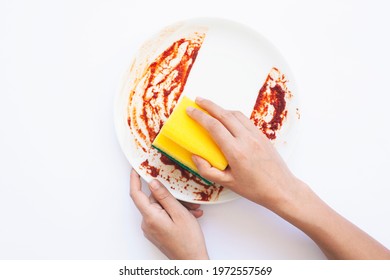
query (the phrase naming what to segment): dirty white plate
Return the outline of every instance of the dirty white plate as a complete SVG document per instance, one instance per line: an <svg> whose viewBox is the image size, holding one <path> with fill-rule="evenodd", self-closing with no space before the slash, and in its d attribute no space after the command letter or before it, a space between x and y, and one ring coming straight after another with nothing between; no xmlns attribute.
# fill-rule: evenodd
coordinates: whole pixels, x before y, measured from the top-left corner
<svg viewBox="0 0 390 280"><path fill-rule="evenodd" d="M227 109L242 111L246 116L250 116L260 89L272 68L276 67L285 75L288 81L287 85L293 96L287 105L288 111L287 119L274 144L281 155L287 160L296 136L298 121L300 117L297 113L298 107L296 87L293 76L286 61L274 45L256 31L239 23L224 19L210 18L195 18L180 23L180 28L169 36L161 36L161 32L156 34L144 45L150 49L150 57L145 52L136 54L134 59L144 60L144 65L149 64L170 45L188 30L193 30L197 28L206 28L206 35L189 75L182 94L194 99L198 95L212 100L221 106ZM148 153L139 149L133 135L130 131L128 121L128 108L129 96L131 88L131 76L138 70L130 67L123 77L122 85L115 102L115 123L118 139L122 149L130 163L147 183L156 177L167 187L176 198L184 201L198 203L219 203L229 201L239 196L225 187L219 193L217 189L213 191L190 181L182 180L181 173L168 168L162 170L158 176L140 166L146 160L153 161ZM208 192L207 200L199 193L203 191ZM175 177L175 180L167 180L167 175Z"/></svg>

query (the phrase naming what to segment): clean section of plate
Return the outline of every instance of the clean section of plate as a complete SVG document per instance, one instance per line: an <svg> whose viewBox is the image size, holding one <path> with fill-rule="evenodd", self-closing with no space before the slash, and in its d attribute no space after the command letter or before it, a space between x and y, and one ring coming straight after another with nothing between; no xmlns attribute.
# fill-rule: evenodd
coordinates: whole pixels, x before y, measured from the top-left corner
<svg viewBox="0 0 390 280"><path fill-rule="evenodd" d="M239 110L249 117L254 107L259 91L267 77L273 67L279 69L286 77L288 81L287 85L293 96L287 106L289 113L281 131L274 143L280 154L286 159L291 151L291 145L295 139L298 121L300 117L298 113L297 94L292 74L284 58L270 42L256 31L241 24L229 20L210 18L197 18L181 22L181 32L198 26L207 28L206 36L193 65L182 94L193 98L200 96L210 99L226 109ZM151 174L140 167L146 157L136 149L133 137L129 130L128 117L128 104L131 85L129 83L132 70L125 74L122 87L115 101L115 124L120 145L130 163L145 181L149 182L154 178ZM183 190L178 186L171 186L169 182L160 176L156 177L167 187L176 198L185 201L197 203L217 203L226 202L234 199L239 196L225 187L212 201L202 201L188 185ZM153 46L147 46L156 53L162 53L166 47L171 44L172 36L165 39L159 33L145 45L155 42ZM136 59L139 59L140 54L136 54ZM145 58L146 63L151 63Z"/></svg>

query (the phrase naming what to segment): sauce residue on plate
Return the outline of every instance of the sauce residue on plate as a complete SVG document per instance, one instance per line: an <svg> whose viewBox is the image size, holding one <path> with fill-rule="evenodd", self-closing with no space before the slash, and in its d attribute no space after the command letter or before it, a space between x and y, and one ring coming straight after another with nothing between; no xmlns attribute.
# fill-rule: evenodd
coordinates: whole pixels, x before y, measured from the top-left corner
<svg viewBox="0 0 390 280"><path fill-rule="evenodd" d="M138 147L142 148L143 152L148 152L152 142L171 113L182 93L192 66L196 59L199 50L205 37L205 33L196 33L190 38L183 38L175 42L158 56L149 66L141 77L137 80L130 93L128 111L128 123L131 131L135 138Z"/></svg>
<svg viewBox="0 0 390 280"><path fill-rule="evenodd" d="M220 194L224 188L216 184L212 185L208 185L202 180L188 171L186 170L163 154L159 153L152 156L153 160L159 159L164 165L157 167L153 164L150 163L148 159L147 159L141 163L142 168L151 176L155 178L162 178L169 183L171 188L181 192L186 191L191 191L195 197L197 201L209 201L218 199ZM180 178L180 189L174 186L177 185L177 178ZM178 176L173 175L179 172ZM167 167L171 167L167 171Z"/></svg>
<svg viewBox="0 0 390 280"><path fill-rule="evenodd" d="M139 167L152 177L165 180L169 185L171 189L181 193L185 193L195 201L217 201L224 187L217 184L207 185L202 180L186 170L164 155L152 148L151 144L165 122L172 112L184 89L189 74L204 40L206 33L197 31L174 42L151 62L140 77L135 82L130 93L128 108L128 124L138 150L142 153L144 159ZM287 81L284 75L276 68L272 68L259 92L250 118L257 127L271 140L275 139L287 116L286 100L292 96L286 85Z"/></svg>
<svg viewBox="0 0 390 280"><path fill-rule="evenodd" d="M184 89L188 77L202 44L206 34L205 32L196 31L189 35L174 42L156 58L145 70L143 75L137 80L130 93L128 109L128 124L137 147L146 157L138 167L143 170L152 177L163 179L170 184L171 188L182 193L189 192L200 201L206 201L217 200L224 187L215 184L213 185L207 185L203 181L151 147L151 144L167 119L172 112Z"/></svg>
<svg viewBox="0 0 390 280"><path fill-rule="evenodd" d="M286 85L287 81L285 75L281 73L276 67L272 68L259 92L250 118L255 125L271 140L276 139L277 133L281 128L286 119L288 112L286 105L288 100L293 96Z"/></svg>

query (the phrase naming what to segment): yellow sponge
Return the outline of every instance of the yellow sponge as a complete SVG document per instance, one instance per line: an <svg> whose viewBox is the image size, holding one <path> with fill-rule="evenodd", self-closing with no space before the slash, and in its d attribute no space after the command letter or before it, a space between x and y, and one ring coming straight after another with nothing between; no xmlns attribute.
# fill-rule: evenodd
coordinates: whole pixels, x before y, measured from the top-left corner
<svg viewBox="0 0 390 280"><path fill-rule="evenodd" d="M176 106L174 110L166 122L153 142L152 146L179 164L184 168L201 178L210 184L210 182L200 176L196 167L191 158L192 154L198 155L205 159L214 167L223 170L227 167L228 163L225 157L207 131L195 121L187 115L186 108L190 106L204 111L193 101L187 97L183 96L181 100Z"/></svg>

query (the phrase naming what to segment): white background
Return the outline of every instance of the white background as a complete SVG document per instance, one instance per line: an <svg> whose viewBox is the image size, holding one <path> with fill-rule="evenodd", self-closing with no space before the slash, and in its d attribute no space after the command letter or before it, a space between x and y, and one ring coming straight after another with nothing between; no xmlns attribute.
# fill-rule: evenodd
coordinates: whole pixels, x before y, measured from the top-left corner
<svg viewBox="0 0 390 280"><path fill-rule="evenodd" d="M163 27L179 20L202 16L220 17L238 21L257 30L277 46L289 63L298 84L302 115L300 138L288 164L295 174L310 185L330 206L388 247L390 243L390 185L389 181L390 141L388 108L390 100L388 81L390 60L389 7L386 1L238 1L15 1L1 0L0 5L0 259L165 259L163 255L145 239L140 228L141 217L128 196L130 167L117 142L113 121L114 98L119 88L120 78L141 43ZM300 231L267 210L244 199L224 204L204 206L205 215L200 219L211 259L324 259L323 255L316 245Z"/></svg>

